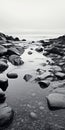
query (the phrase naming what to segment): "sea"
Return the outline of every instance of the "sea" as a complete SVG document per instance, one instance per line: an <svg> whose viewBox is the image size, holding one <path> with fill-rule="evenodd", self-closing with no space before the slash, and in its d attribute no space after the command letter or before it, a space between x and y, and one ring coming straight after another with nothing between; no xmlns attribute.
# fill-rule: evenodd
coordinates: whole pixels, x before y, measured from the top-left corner
<svg viewBox="0 0 65 130"><path fill-rule="evenodd" d="M29 31L31 30L24 30L22 31L18 32L20 31L16 31L12 32L14 31L10 32L5 32L5 34L10 35L12 35L14 37L19 37L20 40L25 39L28 41L33 41L44 40L60 37L58 36L62 36L65 35L65 30L59 31L60 30L57 31L53 30L55 31L51 31L47 30L49 31L45 30L47 31L41 30L43 31L33 30Z"/></svg>

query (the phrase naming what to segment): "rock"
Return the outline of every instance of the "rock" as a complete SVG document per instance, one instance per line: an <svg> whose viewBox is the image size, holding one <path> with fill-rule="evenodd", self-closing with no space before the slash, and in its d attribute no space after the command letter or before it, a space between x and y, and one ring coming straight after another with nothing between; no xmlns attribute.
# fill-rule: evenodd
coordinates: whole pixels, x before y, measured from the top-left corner
<svg viewBox="0 0 65 130"><path fill-rule="evenodd" d="M17 51L16 47L10 47L7 51L7 55L9 56L15 54L20 56L20 54L18 50Z"/></svg>
<svg viewBox="0 0 65 130"><path fill-rule="evenodd" d="M26 39L22 39L22 41L26 41Z"/></svg>
<svg viewBox="0 0 65 130"><path fill-rule="evenodd" d="M24 53L24 47L22 47L18 45L17 44L16 48L18 51L20 55Z"/></svg>
<svg viewBox="0 0 65 130"><path fill-rule="evenodd" d="M51 84L49 82L45 81L42 81L38 82L38 83L42 89L46 88Z"/></svg>
<svg viewBox="0 0 65 130"><path fill-rule="evenodd" d="M65 73L60 72L56 72L55 75L59 80L64 80L65 78Z"/></svg>
<svg viewBox="0 0 65 130"><path fill-rule="evenodd" d="M0 128L3 128L4 126L4 128L10 124L13 118L14 113L12 109L13 108L8 107L6 103L5 103L1 105L0 106Z"/></svg>
<svg viewBox="0 0 65 130"><path fill-rule="evenodd" d="M2 57L0 60L1 61L5 62L7 65L7 59L6 59Z"/></svg>
<svg viewBox="0 0 65 130"><path fill-rule="evenodd" d="M7 73L7 77L10 78L15 79L13 78L18 78L18 75L15 73Z"/></svg>
<svg viewBox="0 0 65 130"><path fill-rule="evenodd" d="M58 93L65 94L65 88L57 88L53 90L54 93Z"/></svg>
<svg viewBox="0 0 65 130"><path fill-rule="evenodd" d="M42 52L43 50L43 48L41 47L39 47L35 49L37 52Z"/></svg>
<svg viewBox="0 0 65 130"><path fill-rule="evenodd" d="M6 78L1 78L0 76L0 87L3 91L7 91L6 90L8 86L8 79Z"/></svg>
<svg viewBox="0 0 65 130"><path fill-rule="evenodd" d="M65 108L65 95L64 94L56 93L51 93L53 94L49 94L49 96L47 98L48 104L50 109L55 109L53 110L57 109L61 109Z"/></svg>
<svg viewBox="0 0 65 130"><path fill-rule="evenodd" d="M20 41L18 37L17 37L13 40L16 41Z"/></svg>
<svg viewBox="0 0 65 130"><path fill-rule="evenodd" d="M50 54L50 53L55 54L57 54L63 56L63 52L62 51L60 47L60 49L56 47L52 46L52 47L47 49L46 51Z"/></svg>
<svg viewBox="0 0 65 130"><path fill-rule="evenodd" d="M23 60L21 60L20 56L16 55L13 55L9 56L9 61L14 65L18 66L24 64Z"/></svg>
<svg viewBox="0 0 65 130"><path fill-rule="evenodd" d="M45 122L45 127L44 125L45 130L65 130L65 128L60 125L52 123L47 122L46 124Z"/></svg>
<svg viewBox="0 0 65 130"><path fill-rule="evenodd" d="M5 60L0 60L0 73L4 71L8 68L8 64L3 61Z"/></svg>
<svg viewBox="0 0 65 130"><path fill-rule="evenodd" d="M27 74L22 78L26 81L29 81L32 77L32 75L28 74Z"/></svg>
<svg viewBox="0 0 65 130"><path fill-rule="evenodd" d="M5 98L5 94L0 88L0 103L3 103L5 101L6 97Z"/></svg>
<svg viewBox="0 0 65 130"><path fill-rule="evenodd" d="M33 120L36 120L37 118L37 114L33 112L32 113L31 111L30 116Z"/></svg>
<svg viewBox="0 0 65 130"><path fill-rule="evenodd" d="M27 53L30 55L33 53L30 51Z"/></svg>
<svg viewBox="0 0 65 130"><path fill-rule="evenodd" d="M0 56L5 55L7 52L7 50L4 46L0 45Z"/></svg>

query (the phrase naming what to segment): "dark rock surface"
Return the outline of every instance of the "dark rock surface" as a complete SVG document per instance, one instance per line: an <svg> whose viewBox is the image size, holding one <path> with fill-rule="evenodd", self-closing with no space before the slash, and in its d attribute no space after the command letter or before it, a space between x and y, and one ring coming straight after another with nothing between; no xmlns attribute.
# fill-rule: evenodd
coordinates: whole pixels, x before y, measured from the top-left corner
<svg viewBox="0 0 65 130"><path fill-rule="evenodd" d="M35 49L37 52L42 52L43 50L43 48L41 47L39 47Z"/></svg>
<svg viewBox="0 0 65 130"><path fill-rule="evenodd" d="M0 128L4 127L4 128L9 125L13 118L14 113L12 109L13 108L8 107L6 103L2 104L0 104Z"/></svg>
<svg viewBox="0 0 65 130"><path fill-rule="evenodd" d="M4 77L5 78L0 78L0 87L3 91L7 91L6 90L8 86L8 79Z"/></svg>
<svg viewBox="0 0 65 130"><path fill-rule="evenodd" d="M5 55L7 52L7 50L4 46L0 45L0 56Z"/></svg>
<svg viewBox="0 0 65 130"><path fill-rule="evenodd" d="M7 77L10 78L14 79L19 77L18 76L16 73L9 72L8 74L7 72Z"/></svg>
<svg viewBox="0 0 65 130"><path fill-rule="evenodd" d="M24 64L23 60L21 60L21 58L17 55L13 55L9 56L9 61L14 65L18 66Z"/></svg>
<svg viewBox="0 0 65 130"><path fill-rule="evenodd" d="M32 77L32 75L28 74L27 74L22 78L26 81L29 81Z"/></svg>
<svg viewBox="0 0 65 130"><path fill-rule="evenodd" d="M4 71L8 68L8 64L3 61L5 60L0 60L0 73Z"/></svg>
<svg viewBox="0 0 65 130"><path fill-rule="evenodd" d="M38 83L42 89L46 88L51 84L47 81L42 81L38 82Z"/></svg>

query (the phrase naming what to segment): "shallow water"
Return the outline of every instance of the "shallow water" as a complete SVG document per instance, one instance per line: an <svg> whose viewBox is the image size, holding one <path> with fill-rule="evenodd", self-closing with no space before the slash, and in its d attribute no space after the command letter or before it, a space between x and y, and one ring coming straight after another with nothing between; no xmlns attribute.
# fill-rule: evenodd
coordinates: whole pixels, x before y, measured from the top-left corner
<svg viewBox="0 0 65 130"><path fill-rule="evenodd" d="M15 115L14 113L14 118L12 124L7 128L5 129L10 130L43 130L43 129L45 125L48 121L52 122L52 119L54 124L54 122L57 123L58 121L58 124L63 125L61 124L65 125L64 123L63 114L65 114L65 111L61 110L53 112L48 109L47 100L46 101L46 96L50 93L51 87L45 88L47 89L42 89L34 79L40 75L35 71L39 68L41 68L42 69L44 73L48 73L48 71L50 68L47 61L48 59L51 63L52 62L50 58L47 58L41 54L43 54L43 52L39 53L35 51L35 48L39 46L38 44L39 43L30 45L32 44L25 45L27 49L25 49L25 51L21 56L22 60L23 58L24 63L23 65L18 67L14 66L10 63L7 64L9 64L9 68L2 74L6 75L8 71L9 72L14 72L18 74L18 78L16 79L8 79L9 83L8 87L5 93L6 93L7 97L6 102L14 109ZM26 82L23 78L25 74L30 74L32 75L32 79L31 77L30 81ZM37 115L37 120L35 120L31 119L30 114L30 112L35 112ZM30 55L29 56L28 51L32 51L32 54ZM47 65L45 66L41 65L44 63ZM22 45L22 43L19 44ZM30 49L33 48L33 50ZM61 121L60 119L61 117Z"/></svg>

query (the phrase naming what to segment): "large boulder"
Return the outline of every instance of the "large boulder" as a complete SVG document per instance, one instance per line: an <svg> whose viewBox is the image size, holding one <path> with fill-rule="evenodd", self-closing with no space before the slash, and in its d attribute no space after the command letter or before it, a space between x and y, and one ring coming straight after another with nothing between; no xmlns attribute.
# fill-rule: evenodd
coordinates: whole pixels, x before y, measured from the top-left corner
<svg viewBox="0 0 65 130"><path fill-rule="evenodd" d="M3 91L7 91L6 90L8 86L8 79L3 76L1 77L0 75L0 87Z"/></svg>
<svg viewBox="0 0 65 130"><path fill-rule="evenodd" d="M22 65L24 63L22 59L21 61L21 57L17 55L13 55L9 56L9 61L14 65L19 66L17 65Z"/></svg>
<svg viewBox="0 0 65 130"><path fill-rule="evenodd" d="M63 56L64 53L62 52L61 48L58 48L53 46L45 50L49 53L48 54L52 53L53 54L57 54Z"/></svg>
<svg viewBox="0 0 65 130"><path fill-rule="evenodd" d="M8 64L3 61L5 60L0 60L0 73L4 71L8 68Z"/></svg>
<svg viewBox="0 0 65 130"><path fill-rule="evenodd" d="M11 107L8 107L6 103L2 104L0 104L0 128L3 128L4 126L4 128L9 125L13 118L14 113Z"/></svg>
<svg viewBox="0 0 65 130"><path fill-rule="evenodd" d="M50 94L49 94L48 98L47 96L48 104L50 109L61 109L65 108L65 95L64 94L56 93L52 93Z"/></svg>
<svg viewBox="0 0 65 130"><path fill-rule="evenodd" d="M5 55L7 52L7 50L4 46L0 45L0 56Z"/></svg>
<svg viewBox="0 0 65 130"><path fill-rule="evenodd" d="M15 54L21 56L19 55L23 54L24 50L24 48L20 46L12 46L14 47L10 47L7 51L7 54L10 55L11 55Z"/></svg>

